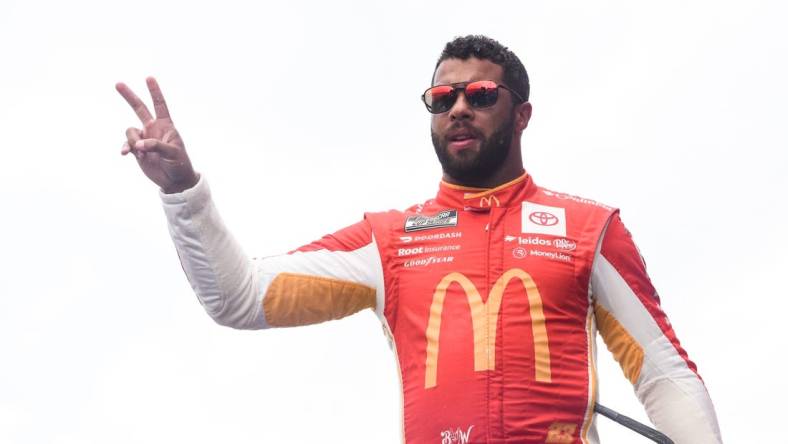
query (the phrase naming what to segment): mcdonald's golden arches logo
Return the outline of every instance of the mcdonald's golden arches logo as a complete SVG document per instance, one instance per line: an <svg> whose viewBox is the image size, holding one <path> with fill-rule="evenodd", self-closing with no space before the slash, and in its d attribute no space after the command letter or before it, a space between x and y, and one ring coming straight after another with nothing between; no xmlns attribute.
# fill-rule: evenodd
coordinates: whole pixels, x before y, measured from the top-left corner
<svg viewBox="0 0 788 444"><path fill-rule="evenodd" d="M497 322L503 295L511 280L518 279L522 284L528 299L534 345L535 365L535 380L541 382L551 382L551 372L549 346L542 300L536 284L530 275L522 269L515 268L507 271L497 279L489 295L487 302L483 302L476 286L463 274L456 272L446 275L438 284L433 295L426 332L427 348L426 358L425 389L437 386L437 373L439 353L439 339L444 300L449 286L454 283L459 284L464 291L470 307L474 342L474 371L495 370L495 349Z"/></svg>
<svg viewBox="0 0 788 444"><path fill-rule="evenodd" d="M495 195L491 195L489 196L481 197L479 206L482 208L487 207L492 207L492 203L496 203L495 204L496 207L500 207L500 202L496 196Z"/></svg>

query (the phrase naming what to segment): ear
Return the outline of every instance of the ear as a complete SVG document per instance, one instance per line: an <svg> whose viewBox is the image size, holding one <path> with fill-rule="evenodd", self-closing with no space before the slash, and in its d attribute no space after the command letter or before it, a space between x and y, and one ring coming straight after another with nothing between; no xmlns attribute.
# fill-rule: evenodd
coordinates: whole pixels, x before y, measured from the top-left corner
<svg viewBox="0 0 788 444"><path fill-rule="evenodd" d="M530 120L532 112L532 106L530 102L525 102L515 106L514 120L514 128L516 132L520 132L524 131L528 124Z"/></svg>

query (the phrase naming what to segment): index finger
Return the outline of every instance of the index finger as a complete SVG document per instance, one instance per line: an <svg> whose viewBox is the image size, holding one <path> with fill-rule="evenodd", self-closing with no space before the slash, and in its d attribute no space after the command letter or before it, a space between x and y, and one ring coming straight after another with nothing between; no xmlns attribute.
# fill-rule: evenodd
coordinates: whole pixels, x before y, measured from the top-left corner
<svg viewBox="0 0 788 444"><path fill-rule="evenodd" d="M147 85L151 95L153 102L155 111L157 118L168 118L170 117L168 109L165 100L158 84L154 77L147 77Z"/></svg>
<svg viewBox="0 0 788 444"><path fill-rule="evenodd" d="M124 98L144 124L148 123L153 119L149 111L145 105L141 100L128 86L121 82L116 84L116 89Z"/></svg>

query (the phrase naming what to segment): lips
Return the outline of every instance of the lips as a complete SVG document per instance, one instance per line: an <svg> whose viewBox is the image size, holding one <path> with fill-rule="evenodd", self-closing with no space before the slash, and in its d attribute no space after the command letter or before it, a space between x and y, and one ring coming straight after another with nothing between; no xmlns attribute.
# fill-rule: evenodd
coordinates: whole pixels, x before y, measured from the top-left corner
<svg viewBox="0 0 788 444"><path fill-rule="evenodd" d="M473 129L465 127L450 129L447 133L446 138L448 142L448 147L454 150L459 150L468 148L474 144L479 138Z"/></svg>
<svg viewBox="0 0 788 444"><path fill-rule="evenodd" d="M461 141L472 139L477 139L476 132L468 128L461 128L459 129L450 130L447 134L447 138L450 142Z"/></svg>
<svg viewBox="0 0 788 444"><path fill-rule="evenodd" d="M474 136L470 135L458 135L450 138L449 139L450 142L461 142L469 140L474 140L475 138Z"/></svg>

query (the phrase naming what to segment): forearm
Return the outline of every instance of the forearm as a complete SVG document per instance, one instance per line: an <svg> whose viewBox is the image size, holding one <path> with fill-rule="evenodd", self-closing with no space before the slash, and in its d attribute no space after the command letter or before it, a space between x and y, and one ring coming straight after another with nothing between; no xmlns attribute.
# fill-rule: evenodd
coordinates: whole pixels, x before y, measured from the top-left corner
<svg viewBox="0 0 788 444"><path fill-rule="evenodd" d="M636 386L636 393L639 399L644 406L649 417L656 427L670 437L677 444L718 444L722 442L714 408L711 400L704 386L693 372L688 370L680 373L654 378L649 381L644 381Z"/></svg>
<svg viewBox="0 0 788 444"><path fill-rule="evenodd" d="M175 194L161 194L164 210L168 220L169 230L185 273L200 302L211 317L219 324L244 329L257 329L266 327L260 304L260 283L252 262L245 254L238 243L226 228L214 205L205 179L201 178L194 187Z"/></svg>

